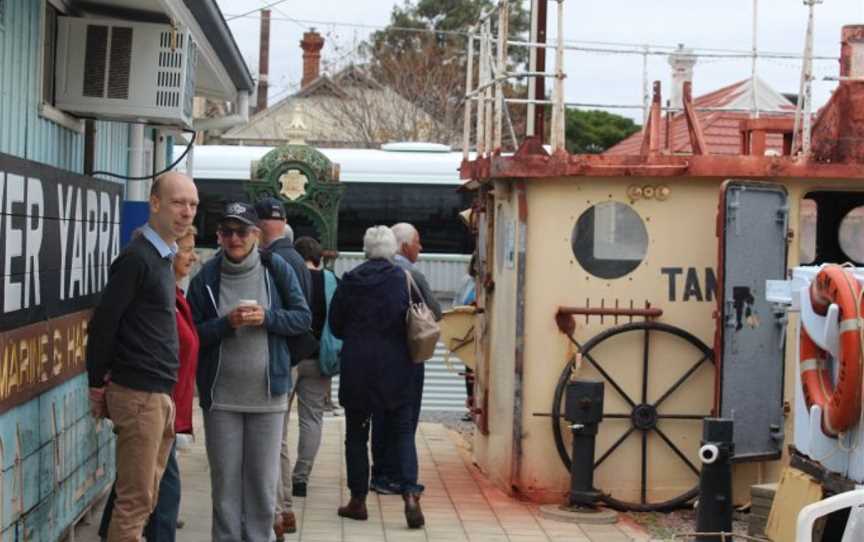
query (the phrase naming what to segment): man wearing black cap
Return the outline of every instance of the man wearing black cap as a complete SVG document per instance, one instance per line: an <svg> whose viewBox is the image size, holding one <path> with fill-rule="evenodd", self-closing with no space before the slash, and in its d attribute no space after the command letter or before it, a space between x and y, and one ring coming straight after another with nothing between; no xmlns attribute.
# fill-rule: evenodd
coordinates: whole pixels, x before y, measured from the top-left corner
<svg viewBox="0 0 864 542"><path fill-rule="evenodd" d="M288 238L285 234L287 221L284 207L281 201L275 198L269 197L258 201L255 206L255 210L258 216L258 226L261 231L261 248L267 251L278 254L292 267L298 278L307 303L311 303L311 276L302 257L294 247L292 238Z"/></svg>
<svg viewBox="0 0 864 542"><path fill-rule="evenodd" d="M212 541L217 542L271 540L279 470L279 451L292 381L287 338L308 332L311 324L311 314L293 270L279 255L258 251L258 217L252 205L240 202L227 203L217 230L222 252L205 263L190 285L188 298L199 334L201 346L197 376L200 404L203 410L206 444L211 476L213 507Z"/></svg>
<svg viewBox="0 0 864 542"><path fill-rule="evenodd" d="M287 441L291 402L289 398L289 409L284 421L283 438L280 455L281 471L278 486L275 529L278 541L286 533L296 532L296 518L293 512L293 497L305 497L307 483L317 449L312 442L320 442L321 434L320 424L330 380L321 374L316 357L318 341L311 332L299 336L289 338L288 344L292 359L294 382L294 392L297 396L300 428L297 459L293 467ZM298 277L308 304L312 304L312 281L310 272L303 257L295 249L292 238L286 235L287 225L284 203L275 198L269 197L258 201L255 206L259 219L257 224L261 231L264 250L282 256L294 270Z"/></svg>

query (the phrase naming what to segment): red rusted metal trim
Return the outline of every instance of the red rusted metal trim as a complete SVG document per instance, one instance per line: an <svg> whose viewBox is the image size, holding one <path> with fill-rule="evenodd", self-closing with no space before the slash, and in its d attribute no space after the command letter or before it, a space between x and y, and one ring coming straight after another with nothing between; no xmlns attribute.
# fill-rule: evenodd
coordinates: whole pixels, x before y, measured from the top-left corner
<svg viewBox="0 0 864 542"><path fill-rule="evenodd" d="M648 156L596 155L570 155L562 151L550 157L540 156L484 158L472 163L478 176L474 179L537 179L559 177L604 177L632 175L666 177L704 177L793 178L814 180L864 181L864 168L855 163L816 163L790 156L738 156L716 155L673 156L665 155Z"/></svg>
<svg viewBox="0 0 864 542"><path fill-rule="evenodd" d="M584 315L591 316L608 316L658 318L663 315L663 310L658 308L650 307L641 309L637 308L611 308L569 307L560 306L556 314L556 322L560 314L562 316Z"/></svg>
<svg viewBox="0 0 864 542"><path fill-rule="evenodd" d="M650 119L649 120L649 138L648 155L655 155L659 153L661 126L660 128L661 108L661 84L658 80L653 83L653 94Z"/></svg>
<svg viewBox="0 0 864 542"><path fill-rule="evenodd" d="M692 104L692 82L686 81L683 86L683 105L692 151L694 155L705 155L709 154L708 149L700 123Z"/></svg>

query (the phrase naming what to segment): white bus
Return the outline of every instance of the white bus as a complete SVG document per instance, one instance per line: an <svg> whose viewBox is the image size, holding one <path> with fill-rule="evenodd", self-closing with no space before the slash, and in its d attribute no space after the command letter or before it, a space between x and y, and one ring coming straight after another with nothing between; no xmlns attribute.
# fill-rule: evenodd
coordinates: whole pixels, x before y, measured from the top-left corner
<svg viewBox="0 0 864 542"><path fill-rule="evenodd" d="M465 275L473 246L473 238L457 214L470 206L473 196L458 189L461 183L457 170L463 156L439 145L409 143L386 145L381 149L318 149L341 168L340 180L346 187L340 204L338 231L338 256L334 269L338 276L363 262L362 237L367 227L378 224L391 225L398 222L412 222L421 234L423 249L419 266L444 307L448 306ZM264 156L272 147L226 146L198 146L193 149L192 175L198 185L201 204L195 221L200 233L199 246L214 248L216 223L225 201L236 200L249 201L244 184L250 181L251 164ZM436 355L426 363L426 382L424 387L423 410L464 411L466 392L463 379L457 374L465 368L455 357L450 370L444 362L444 348L440 343ZM317 236L312 223L295 216L288 216L296 238L303 235ZM334 398L337 384L338 379L334 379Z"/></svg>

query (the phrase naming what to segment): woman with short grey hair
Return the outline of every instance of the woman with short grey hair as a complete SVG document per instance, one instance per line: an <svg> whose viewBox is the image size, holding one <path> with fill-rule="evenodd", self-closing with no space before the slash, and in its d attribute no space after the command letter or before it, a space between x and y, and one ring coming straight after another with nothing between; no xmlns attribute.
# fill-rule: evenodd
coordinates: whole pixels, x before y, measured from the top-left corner
<svg viewBox="0 0 864 542"><path fill-rule="evenodd" d="M331 302L329 320L333 335L343 340L339 395L339 402L345 410L346 424L345 442L347 475L351 498L348 505L339 508L338 515L357 520L368 520L366 504L370 470L367 445L371 418L385 420L396 448L398 477L405 504L405 515L409 528L421 528L425 522L419 503L420 488L417 484L417 459L413 430L414 372L406 337L406 315L409 305L408 281L405 272L392 262L396 249L396 238L387 226L376 226L366 230L364 237L364 251L368 260L343 276Z"/></svg>
<svg viewBox="0 0 864 542"><path fill-rule="evenodd" d="M364 253L367 259L384 259L392 261L397 251L397 242L394 234L391 229L385 226L374 226L367 229L364 235L363 242Z"/></svg>

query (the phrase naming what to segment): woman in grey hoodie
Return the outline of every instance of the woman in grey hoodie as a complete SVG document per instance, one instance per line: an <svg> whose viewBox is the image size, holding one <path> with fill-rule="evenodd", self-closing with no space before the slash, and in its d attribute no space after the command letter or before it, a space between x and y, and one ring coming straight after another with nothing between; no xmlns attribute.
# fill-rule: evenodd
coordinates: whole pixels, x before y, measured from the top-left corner
<svg viewBox="0 0 864 542"><path fill-rule="evenodd" d="M201 405L204 410L206 445L211 473L213 508L212 540L216 542L269 542L272 538L277 479L279 475L279 452L288 393L291 389L290 358L285 337L306 332L311 325L311 314L292 269L277 255L262 255L257 248L258 234L254 209L246 203L229 203L217 230L223 251L206 263L190 285L189 300L201 341L197 380Z"/></svg>

